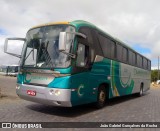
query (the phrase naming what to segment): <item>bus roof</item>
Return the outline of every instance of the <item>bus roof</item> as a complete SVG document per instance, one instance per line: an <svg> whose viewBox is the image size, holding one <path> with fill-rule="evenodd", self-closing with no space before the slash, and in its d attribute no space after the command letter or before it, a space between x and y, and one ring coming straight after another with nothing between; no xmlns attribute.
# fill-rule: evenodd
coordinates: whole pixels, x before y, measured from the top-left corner
<svg viewBox="0 0 160 131"><path fill-rule="evenodd" d="M65 21L63 22L52 22L38 25L31 28L31 29L45 26L56 25L65 24L69 24L69 22Z"/></svg>
<svg viewBox="0 0 160 131"><path fill-rule="evenodd" d="M5 66L18 66L20 65L12 64L8 64L8 65Z"/></svg>
<svg viewBox="0 0 160 131"><path fill-rule="evenodd" d="M112 36L106 32L99 28L93 24L86 21L80 20L76 20L69 23L73 25L78 28L76 29L78 29L82 26L85 26L94 28L101 33L109 37L114 41L121 44L127 48L128 48L140 55L144 57L149 60L149 59L136 51L128 45L122 41L117 38Z"/></svg>
<svg viewBox="0 0 160 131"><path fill-rule="evenodd" d="M59 25L64 24L62 25L67 24L69 24L74 26L78 29L77 30L82 26L86 26L94 28L100 31L101 32L102 32L107 35L113 39L116 39L110 35L97 27L93 24L89 22L82 20L74 20L76 21L68 22L67 21L61 22L52 22L38 25L31 28L31 29L45 26L55 25Z"/></svg>
<svg viewBox="0 0 160 131"><path fill-rule="evenodd" d="M52 22L44 24L43 24L36 26L32 27L31 29L45 26L56 25L62 25L60 24L65 25L66 24L75 26L76 27L76 31L78 31L79 28L83 26L85 26L90 27L95 29L101 33L108 36L109 37L114 41L121 44L126 47L141 55L142 56L141 54L137 52L132 48L128 45L122 41L112 36L106 32L99 28L93 24L89 22L82 20L74 20L76 21L66 22L68 21L60 22Z"/></svg>
<svg viewBox="0 0 160 131"><path fill-rule="evenodd" d="M69 22L78 28L82 26L86 26L91 27L96 29L100 32L106 35L117 42L121 43L129 48L133 50L132 48L125 44L125 43L114 37L109 34L96 26L93 24L86 21L80 20L76 20L71 22Z"/></svg>
<svg viewBox="0 0 160 131"><path fill-rule="evenodd" d="M106 35L116 42L123 44L124 46L136 52L136 51L122 41L117 38L114 37L109 34L96 26L93 24L86 21L80 20L76 20L71 22L70 23L78 28L78 29L82 26L86 26L91 27L96 29L103 34Z"/></svg>

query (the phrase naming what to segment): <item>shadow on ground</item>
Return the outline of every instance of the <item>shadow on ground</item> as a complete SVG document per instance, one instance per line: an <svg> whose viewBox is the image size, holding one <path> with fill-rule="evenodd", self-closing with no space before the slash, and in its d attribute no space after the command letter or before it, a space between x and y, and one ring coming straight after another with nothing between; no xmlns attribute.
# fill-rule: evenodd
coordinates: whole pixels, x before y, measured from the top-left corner
<svg viewBox="0 0 160 131"><path fill-rule="evenodd" d="M6 94L1 94L0 96L0 100L3 100L5 103L5 100L9 100L14 101L12 100L16 101L17 99L21 100L20 99L18 96L12 95L8 94L10 95Z"/></svg>
<svg viewBox="0 0 160 131"><path fill-rule="evenodd" d="M68 117L75 117L79 116L92 112L99 110L102 110L100 109L98 109L93 105L95 104L89 104L83 105L72 107L57 107L44 105L38 104L32 104L25 106L30 109L31 110L32 110L43 113L57 116ZM128 101L135 99L139 99L139 97L138 96L134 94L135 95L131 95L119 97L108 100L105 107L103 108L101 109L106 109L105 108L107 109L108 106L114 106L114 105L122 103ZM150 93L148 92L146 93L145 93L143 97L145 97Z"/></svg>
<svg viewBox="0 0 160 131"><path fill-rule="evenodd" d="M9 96L2 94L0 95L0 99L7 98Z"/></svg>

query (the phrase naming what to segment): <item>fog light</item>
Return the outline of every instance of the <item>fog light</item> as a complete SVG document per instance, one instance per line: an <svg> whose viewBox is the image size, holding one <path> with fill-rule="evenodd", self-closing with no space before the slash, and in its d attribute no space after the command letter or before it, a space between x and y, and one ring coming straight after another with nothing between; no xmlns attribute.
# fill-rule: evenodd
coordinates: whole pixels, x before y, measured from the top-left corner
<svg viewBox="0 0 160 131"><path fill-rule="evenodd" d="M16 85L16 89L20 89L20 86L18 85Z"/></svg>
<svg viewBox="0 0 160 131"><path fill-rule="evenodd" d="M50 90L49 94L50 92L50 95L52 95L54 94L54 90L52 90L54 89Z"/></svg>
<svg viewBox="0 0 160 131"><path fill-rule="evenodd" d="M61 94L60 91L61 90L55 90L55 95L57 96Z"/></svg>

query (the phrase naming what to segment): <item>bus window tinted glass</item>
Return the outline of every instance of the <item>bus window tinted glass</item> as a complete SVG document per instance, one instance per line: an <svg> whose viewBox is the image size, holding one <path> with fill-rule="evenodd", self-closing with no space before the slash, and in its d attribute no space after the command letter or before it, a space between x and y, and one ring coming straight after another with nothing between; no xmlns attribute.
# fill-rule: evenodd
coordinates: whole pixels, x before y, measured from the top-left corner
<svg viewBox="0 0 160 131"><path fill-rule="evenodd" d="M103 53L105 57L114 59L115 57L115 43L113 41L106 37L101 35L100 33L99 36L98 35L100 43Z"/></svg>
<svg viewBox="0 0 160 131"><path fill-rule="evenodd" d="M120 61L122 61L122 46L118 44L117 45L117 59Z"/></svg>
<svg viewBox="0 0 160 131"><path fill-rule="evenodd" d="M128 58L127 60L128 56L127 49L123 47L123 50L122 61L126 63L128 60Z"/></svg>
<svg viewBox="0 0 160 131"><path fill-rule="evenodd" d="M137 56L137 63L138 67L142 67L142 56L138 55Z"/></svg>

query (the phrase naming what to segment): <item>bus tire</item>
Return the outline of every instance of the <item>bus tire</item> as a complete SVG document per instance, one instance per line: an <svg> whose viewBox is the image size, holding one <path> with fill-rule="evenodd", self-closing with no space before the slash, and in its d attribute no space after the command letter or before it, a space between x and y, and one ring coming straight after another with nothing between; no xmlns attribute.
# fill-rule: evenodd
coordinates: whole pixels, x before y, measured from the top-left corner
<svg viewBox="0 0 160 131"><path fill-rule="evenodd" d="M98 93L97 98L96 107L99 109L103 107L104 107L104 106L106 102L106 96L107 98L106 94L107 95L105 86L103 85L101 85L98 89Z"/></svg>
<svg viewBox="0 0 160 131"><path fill-rule="evenodd" d="M143 90L143 84L141 84L140 89L140 91L138 95L139 95L139 97L143 96L144 91Z"/></svg>

